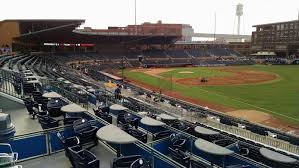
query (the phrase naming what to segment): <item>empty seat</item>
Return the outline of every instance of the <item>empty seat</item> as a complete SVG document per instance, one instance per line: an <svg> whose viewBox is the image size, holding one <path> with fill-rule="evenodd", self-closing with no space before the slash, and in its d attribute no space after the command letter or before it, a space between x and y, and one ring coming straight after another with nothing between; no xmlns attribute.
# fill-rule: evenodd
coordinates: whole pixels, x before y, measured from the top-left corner
<svg viewBox="0 0 299 168"><path fill-rule="evenodd" d="M165 131L163 131L153 134L153 141L164 138L170 136L171 132L172 131L167 130Z"/></svg>
<svg viewBox="0 0 299 168"><path fill-rule="evenodd" d="M110 113L101 111L98 110L94 110L96 116L97 116L111 124L112 124L112 116L108 114ZM109 112L109 109L108 110Z"/></svg>
<svg viewBox="0 0 299 168"><path fill-rule="evenodd" d="M140 155L133 155L129 156L124 156L113 159L111 168L127 168L131 166L133 162L134 163L137 160L141 159L143 157Z"/></svg>
<svg viewBox="0 0 299 168"><path fill-rule="evenodd" d="M92 142L94 144L90 147L96 146L98 144L98 140L96 136L96 133L98 129L97 127L91 125L91 123L85 119L79 119L81 120L74 121L73 126L74 131L76 135L77 136L78 136L80 140L80 144L84 144Z"/></svg>
<svg viewBox="0 0 299 168"><path fill-rule="evenodd" d="M4 143L0 143L0 151L1 149L0 156L0 167L9 167L15 165L15 163L18 159L18 153L14 152L13 151L10 144Z"/></svg>
<svg viewBox="0 0 299 168"><path fill-rule="evenodd" d="M144 160L146 159L140 158L142 159L138 159L133 162L130 166L130 168L151 168L152 167L149 161Z"/></svg>
<svg viewBox="0 0 299 168"><path fill-rule="evenodd" d="M51 117L42 116L44 117L39 116L39 121L40 123L42 128L45 129L54 128L59 126L59 121L61 120L57 120Z"/></svg>
<svg viewBox="0 0 299 168"><path fill-rule="evenodd" d="M186 139L182 139L180 135L176 134L172 133L174 134L171 134L170 138L172 145L171 147L174 149L178 149L182 151L186 151Z"/></svg>
<svg viewBox="0 0 299 168"><path fill-rule="evenodd" d="M200 161L192 160L190 160L190 164L191 168L212 168L212 166L207 164Z"/></svg>
<svg viewBox="0 0 299 168"><path fill-rule="evenodd" d="M69 147L71 147L79 145L80 142L79 141L78 137L70 137L66 138L63 133L58 132L57 135L57 136L62 144L63 144L65 151L65 155L68 157L70 157Z"/></svg>
<svg viewBox="0 0 299 168"><path fill-rule="evenodd" d="M186 153L178 149L174 149L170 147L168 148L172 159L183 165L187 167L189 167L190 161L190 156L186 154Z"/></svg>
<svg viewBox="0 0 299 168"><path fill-rule="evenodd" d="M145 143L147 143L147 134L139 130L135 129L131 129L133 128L129 129L125 132L127 132L134 137L141 141Z"/></svg>
<svg viewBox="0 0 299 168"><path fill-rule="evenodd" d="M94 154L87 150L80 150L80 147L78 146L73 146L75 147L70 147L69 150L71 157L73 163L75 168L99 168L100 164L100 162L96 157Z"/></svg>
<svg viewBox="0 0 299 168"><path fill-rule="evenodd" d="M81 117L73 117L67 116L63 119L64 125L72 125L75 121L79 120L83 120L82 119Z"/></svg>

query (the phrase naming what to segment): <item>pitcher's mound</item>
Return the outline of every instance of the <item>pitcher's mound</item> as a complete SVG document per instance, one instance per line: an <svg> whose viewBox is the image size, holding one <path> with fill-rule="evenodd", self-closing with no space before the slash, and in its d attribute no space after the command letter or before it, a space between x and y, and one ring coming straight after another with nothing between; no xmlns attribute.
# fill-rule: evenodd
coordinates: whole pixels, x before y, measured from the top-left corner
<svg viewBox="0 0 299 168"><path fill-rule="evenodd" d="M181 71L177 73L184 74L191 74L195 72L187 71Z"/></svg>
<svg viewBox="0 0 299 168"><path fill-rule="evenodd" d="M256 122L260 123L267 120L271 118L271 115L264 112L259 111L255 110L234 110L236 111L227 112L227 114L228 114L235 117L244 119L249 121Z"/></svg>

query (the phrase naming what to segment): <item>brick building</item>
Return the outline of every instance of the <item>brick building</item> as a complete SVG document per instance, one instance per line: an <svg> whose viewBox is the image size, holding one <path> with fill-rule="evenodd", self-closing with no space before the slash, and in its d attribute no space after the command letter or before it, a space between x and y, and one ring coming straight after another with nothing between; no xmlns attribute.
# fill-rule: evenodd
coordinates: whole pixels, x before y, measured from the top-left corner
<svg viewBox="0 0 299 168"><path fill-rule="evenodd" d="M252 33L252 52L274 52L279 56L288 56L293 55L299 52L299 20L292 20L294 21L281 22L277 23L273 23L258 25L252 26L256 28L256 29L257 30Z"/></svg>

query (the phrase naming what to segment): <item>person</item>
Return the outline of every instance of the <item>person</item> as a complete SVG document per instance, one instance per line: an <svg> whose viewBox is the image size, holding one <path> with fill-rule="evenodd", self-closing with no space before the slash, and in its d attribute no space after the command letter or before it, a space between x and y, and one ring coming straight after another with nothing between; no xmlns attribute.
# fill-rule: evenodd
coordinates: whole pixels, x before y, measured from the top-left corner
<svg viewBox="0 0 299 168"><path fill-rule="evenodd" d="M162 90L160 88L159 93L159 100L163 99L162 98Z"/></svg>
<svg viewBox="0 0 299 168"><path fill-rule="evenodd" d="M115 99L116 99L120 100L121 98L121 90L120 85L117 85L117 89L116 87L114 94L115 94Z"/></svg>

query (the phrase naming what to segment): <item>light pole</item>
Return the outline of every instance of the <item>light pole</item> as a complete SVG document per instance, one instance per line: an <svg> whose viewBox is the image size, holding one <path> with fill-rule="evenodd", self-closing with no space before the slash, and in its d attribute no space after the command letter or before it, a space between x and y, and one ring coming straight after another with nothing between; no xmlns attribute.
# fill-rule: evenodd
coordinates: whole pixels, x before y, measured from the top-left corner
<svg viewBox="0 0 299 168"><path fill-rule="evenodd" d="M121 66L122 74L122 85L124 82L124 56L122 56L122 68Z"/></svg>
<svg viewBox="0 0 299 168"><path fill-rule="evenodd" d="M137 12L137 9L136 0L134 0L134 2L135 8L134 6L135 14L135 27L137 23L136 19L137 20L136 16Z"/></svg>
<svg viewBox="0 0 299 168"><path fill-rule="evenodd" d="M135 16L135 35L137 35L137 0L134 0L134 9L135 13L134 18Z"/></svg>

